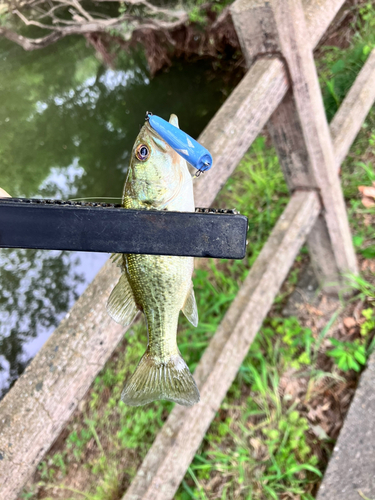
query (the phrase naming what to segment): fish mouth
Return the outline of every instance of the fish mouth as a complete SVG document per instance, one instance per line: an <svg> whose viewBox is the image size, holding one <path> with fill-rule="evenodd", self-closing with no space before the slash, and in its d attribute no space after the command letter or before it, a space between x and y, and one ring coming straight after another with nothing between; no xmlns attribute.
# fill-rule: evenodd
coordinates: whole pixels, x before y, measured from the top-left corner
<svg viewBox="0 0 375 500"><path fill-rule="evenodd" d="M144 127L151 135L155 135L154 134L158 137L160 137L158 133L152 128L148 119L146 118L145 122Z"/></svg>

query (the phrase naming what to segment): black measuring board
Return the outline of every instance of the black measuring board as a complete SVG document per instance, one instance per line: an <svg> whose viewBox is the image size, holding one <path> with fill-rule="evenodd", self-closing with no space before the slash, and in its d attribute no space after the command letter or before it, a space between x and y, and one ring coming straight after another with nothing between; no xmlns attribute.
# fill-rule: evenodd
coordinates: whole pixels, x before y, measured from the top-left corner
<svg viewBox="0 0 375 500"><path fill-rule="evenodd" d="M194 212L175 212L151 210L129 210L117 205L95 203L13 198L1 198L0 203L0 248L24 248L85 251L117 253L130 253L242 259L245 255L248 222L246 217L230 210L198 209Z"/></svg>

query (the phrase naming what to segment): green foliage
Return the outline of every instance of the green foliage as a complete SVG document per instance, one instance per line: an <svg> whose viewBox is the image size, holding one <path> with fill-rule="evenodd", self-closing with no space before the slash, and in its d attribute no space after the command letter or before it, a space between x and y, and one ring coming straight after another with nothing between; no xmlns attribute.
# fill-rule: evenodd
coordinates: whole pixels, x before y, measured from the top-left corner
<svg viewBox="0 0 375 500"><path fill-rule="evenodd" d="M200 7L201 6L195 5L189 12L189 20L194 23L198 23L203 25L206 21L206 17Z"/></svg>
<svg viewBox="0 0 375 500"><path fill-rule="evenodd" d="M2 26L6 26L9 22L10 18L10 14L6 12L2 12L1 9L1 5L0 8L0 27Z"/></svg>
<svg viewBox="0 0 375 500"><path fill-rule="evenodd" d="M67 449L72 450L73 454L77 461L81 460L84 455L84 451L87 444L92 437L92 431L86 427L84 427L79 431L75 430L70 433L67 439Z"/></svg>
<svg viewBox="0 0 375 500"><path fill-rule="evenodd" d="M357 291L360 298L364 300L368 299L372 302L375 298L375 285L363 277L356 275L349 274L347 277L347 282L349 287Z"/></svg>
<svg viewBox="0 0 375 500"><path fill-rule="evenodd" d="M337 47L323 47L324 55L318 62L324 102L328 120L330 121L336 112L345 96L352 85L359 71L364 64L370 52L375 46L375 32L373 28L375 16L374 4L369 2L359 8L359 15L355 33L349 49L341 49Z"/></svg>
<svg viewBox="0 0 375 500"><path fill-rule="evenodd" d="M311 347L314 340L311 329L302 327L296 317L291 317L287 318L274 318L269 321L270 326L263 326L262 333L270 346L276 344L276 351L279 351L280 360L286 365L298 370L304 365L309 365L311 362Z"/></svg>
<svg viewBox="0 0 375 500"><path fill-rule="evenodd" d="M358 166L363 168L366 174L368 183L371 183L375 181L375 171L371 163L370 162L366 163L359 161L361 162L357 162ZM371 133L370 137L369 138L369 146L371 147L375 146L375 133Z"/></svg>
<svg viewBox="0 0 375 500"><path fill-rule="evenodd" d="M187 0L185 3L188 11L189 17L190 22L200 24L203 28L207 21L207 8L209 7L214 13L220 14L227 5L231 4L233 0Z"/></svg>
<svg viewBox="0 0 375 500"><path fill-rule="evenodd" d="M373 332L375 328L375 313L373 308L369 308L362 310L362 314L365 319L365 321L361 324L360 328L360 332L362 336L366 336Z"/></svg>
<svg viewBox="0 0 375 500"><path fill-rule="evenodd" d="M369 114L367 118L367 126L362 129L354 145L352 156L349 156L342 170L342 183L344 190L344 195L347 201L348 213L353 235L353 241L356 251L366 259L371 259L375 258L375 234L371 220L375 215L375 207L369 208L364 207L358 193L358 185L371 186L375 179L375 171L372 163L366 159L366 161L358 161L358 157L362 156L366 158L371 157L375 154L375 147L368 142L371 135L370 131L375 127L375 108ZM357 278L351 277L349 280L355 289L361 290L361 285L359 281L355 284ZM371 286L369 282L366 286Z"/></svg>
<svg viewBox="0 0 375 500"><path fill-rule="evenodd" d="M366 363L368 357L374 349L374 340L370 338L375 329L375 312L373 307L369 307L362 310L362 314L363 318L360 322L360 330L361 338L357 339L352 342L331 338L330 341L334 348L326 353L328 356L332 357L337 367L343 371L353 370L359 372ZM348 275L347 278L349 286L358 292L356 297L371 303L375 298L375 286L364 278L360 276Z"/></svg>
<svg viewBox="0 0 375 500"><path fill-rule="evenodd" d="M330 340L331 344L335 347L333 350L327 352L327 355L333 358L339 369L343 371L347 371L352 369L358 372L361 370L361 366L365 365L367 360L365 347L358 339L353 342L346 342L331 338Z"/></svg>
<svg viewBox="0 0 375 500"><path fill-rule="evenodd" d="M317 461L317 457L311 454L311 449L306 440L306 436L309 429L309 425L307 419L301 416L298 411L294 410L282 415L275 428L268 427L262 430L265 437L265 443L271 458L272 463L269 468L269 473L275 473L277 480L281 480L286 477L291 476L302 470L309 470L320 476L320 471L315 468Z"/></svg>
<svg viewBox="0 0 375 500"><path fill-rule="evenodd" d="M359 13L364 23L364 26L362 26L362 30L366 32L370 31L371 33L375 27L375 7L373 2L367 2L366 4L362 4L359 8Z"/></svg>

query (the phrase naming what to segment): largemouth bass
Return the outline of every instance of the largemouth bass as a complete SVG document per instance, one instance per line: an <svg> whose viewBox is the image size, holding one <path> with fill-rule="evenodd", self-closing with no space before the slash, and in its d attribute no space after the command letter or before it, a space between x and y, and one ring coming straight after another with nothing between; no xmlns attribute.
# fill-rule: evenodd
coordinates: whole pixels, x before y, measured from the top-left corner
<svg viewBox="0 0 375 500"><path fill-rule="evenodd" d="M178 349L176 338L178 320L180 309L195 327L198 323L198 313L193 288L192 277L194 258L186 257L128 254L119 256L121 260L122 276L108 299L107 311L114 320L123 325L129 325L140 309L145 315L148 332L148 346L135 371L124 388L121 398L126 404L134 406L143 405L156 400L169 400L189 407L199 401L199 391L189 370ZM123 193L122 206L128 209L146 209L193 212L195 210L192 180L186 161L165 142L146 121L135 142ZM177 116L171 115L169 122L178 127Z"/></svg>

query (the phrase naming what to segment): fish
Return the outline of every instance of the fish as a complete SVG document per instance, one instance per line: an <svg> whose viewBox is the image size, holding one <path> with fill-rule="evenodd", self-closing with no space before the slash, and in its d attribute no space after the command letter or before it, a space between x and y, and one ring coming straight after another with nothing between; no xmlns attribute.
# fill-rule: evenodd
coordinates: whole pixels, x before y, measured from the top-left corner
<svg viewBox="0 0 375 500"><path fill-rule="evenodd" d="M180 310L194 326L198 326L198 314L192 279L194 264L194 257L130 254L117 254L116 259L120 266L122 273L119 281L111 293L107 303L107 312L117 322L125 326L132 322L138 311L142 311L146 319L148 338L147 348L136 369L127 382L120 397L124 403L131 406L140 406L157 400L167 400L186 406L191 406L199 401L200 395L195 381L177 346L177 327ZM125 209L138 209L195 212L192 177L185 160L162 139L146 120L135 141L123 192L122 205ZM177 115L171 114L169 123L179 128Z"/></svg>

